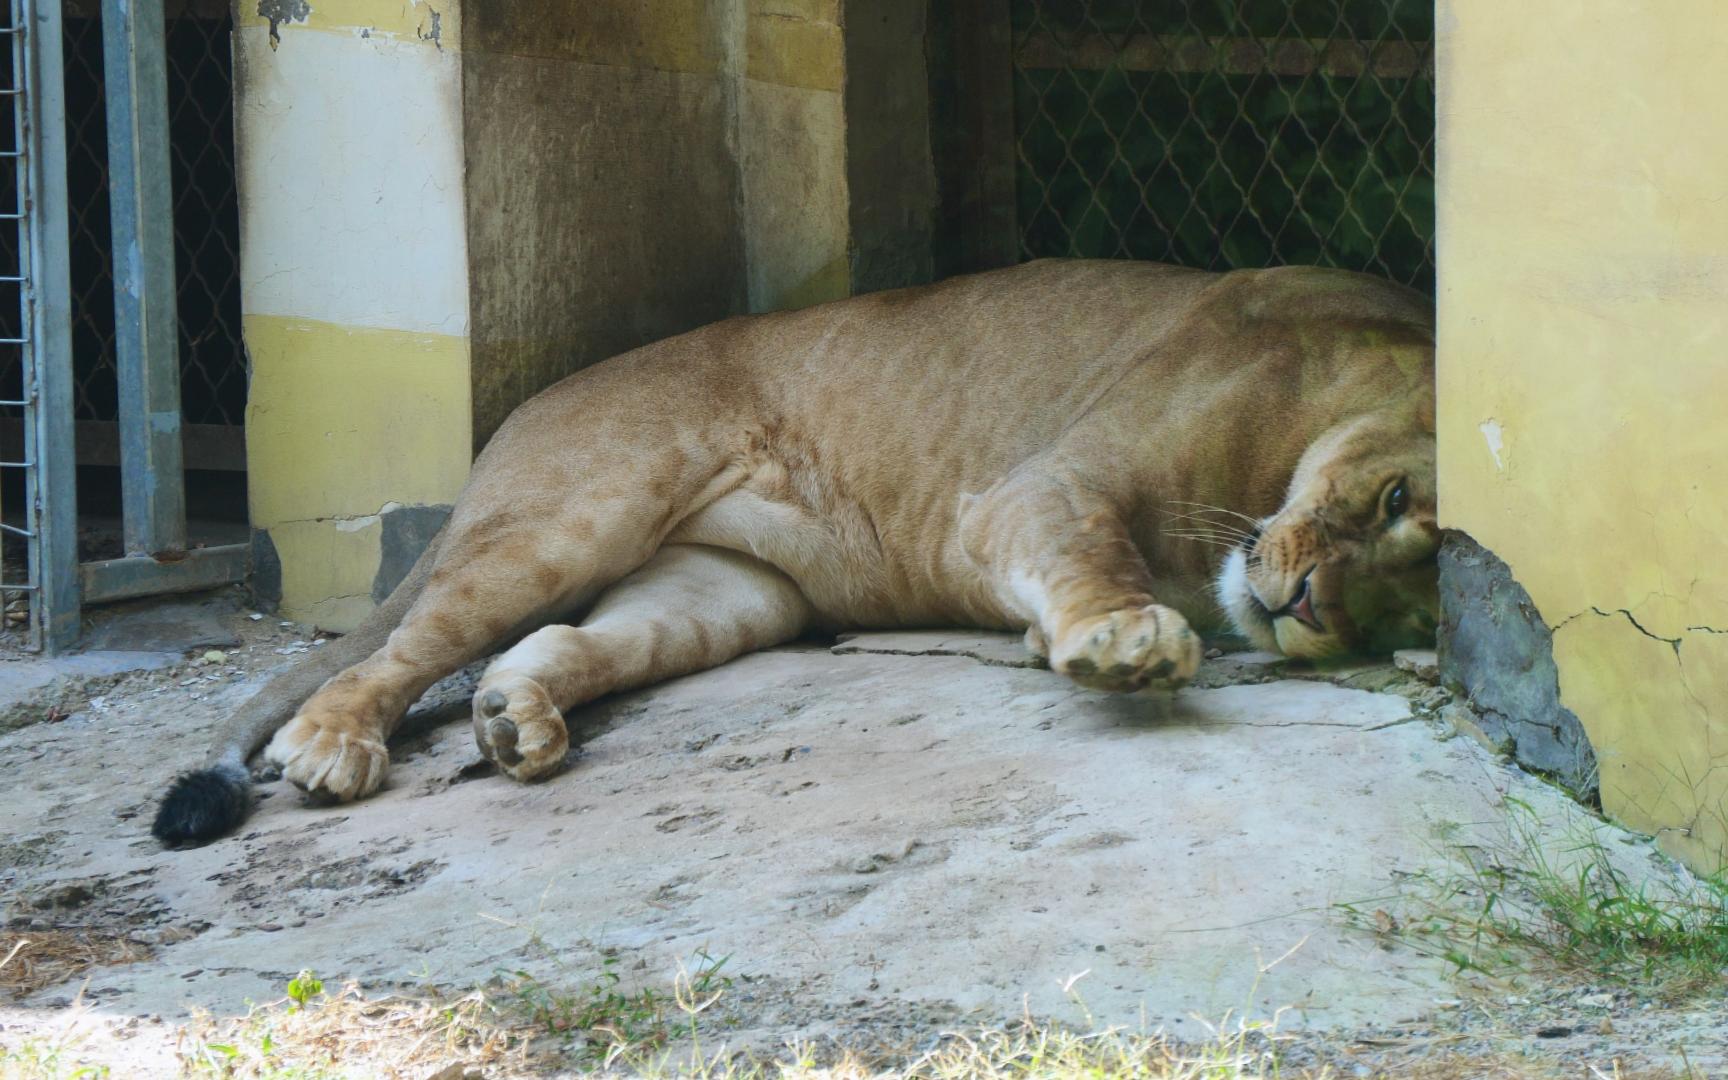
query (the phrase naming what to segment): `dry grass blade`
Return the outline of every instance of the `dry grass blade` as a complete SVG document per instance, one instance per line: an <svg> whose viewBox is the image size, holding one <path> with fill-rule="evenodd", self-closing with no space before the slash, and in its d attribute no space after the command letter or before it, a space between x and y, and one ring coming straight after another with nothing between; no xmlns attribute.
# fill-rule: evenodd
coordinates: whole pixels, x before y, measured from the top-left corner
<svg viewBox="0 0 1728 1080"><path fill-rule="evenodd" d="M454 1068L477 1069L487 1076L531 1075L527 1054L530 1032L506 1022L484 993L477 991L451 1001L392 996L368 999L353 984L302 1009L285 1000L254 1008L245 1016L220 1021L202 1015L183 1031L178 1053L185 1075L243 1078L366 1076L392 1080L419 1080Z"/></svg>
<svg viewBox="0 0 1728 1080"><path fill-rule="evenodd" d="M51 929L25 932L0 931L0 988L16 999L77 977L96 967L137 962L151 956L149 948L117 933L78 929Z"/></svg>

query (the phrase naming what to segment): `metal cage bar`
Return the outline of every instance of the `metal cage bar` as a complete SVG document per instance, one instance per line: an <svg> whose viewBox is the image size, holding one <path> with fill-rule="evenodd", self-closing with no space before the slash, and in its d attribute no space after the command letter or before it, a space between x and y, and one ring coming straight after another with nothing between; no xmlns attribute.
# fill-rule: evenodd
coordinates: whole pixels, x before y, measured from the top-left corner
<svg viewBox="0 0 1728 1080"><path fill-rule="evenodd" d="M183 552L187 544L181 432L180 381L164 14L162 0L102 0L112 238L125 546L128 555L161 555Z"/></svg>
<svg viewBox="0 0 1728 1080"><path fill-rule="evenodd" d="M73 387L64 106L61 0L11 0L11 25L25 32L12 35L13 67L20 93L13 96L17 140L17 188L25 214L19 243L21 326L25 328L22 379L26 512L32 645L53 653L75 644L81 623L76 526L75 454L72 415Z"/></svg>

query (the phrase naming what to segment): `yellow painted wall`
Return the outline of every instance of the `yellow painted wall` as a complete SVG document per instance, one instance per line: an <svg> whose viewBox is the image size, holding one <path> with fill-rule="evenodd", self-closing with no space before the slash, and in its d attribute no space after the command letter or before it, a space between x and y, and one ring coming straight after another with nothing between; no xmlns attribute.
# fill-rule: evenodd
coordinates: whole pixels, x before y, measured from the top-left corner
<svg viewBox="0 0 1728 1080"><path fill-rule="evenodd" d="M1716 0L1444 0L1439 4L1440 466L1442 516L1506 560L1553 630L1563 703L1579 716L1597 752L1604 809L1632 826L1658 833L1665 848L1701 868L1728 862L1728 410L1728 63L1728 19Z"/></svg>
<svg viewBox="0 0 1728 1080"><path fill-rule="evenodd" d="M323 0L304 21L271 21L259 11L288 10L292 5L237 4L235 11L237 163L241 204L243 331L251 369L247 422L250 517L281 562L281 613L336 630L349 630L373 608L387 515L399 508L453 503L467 475L471 454L467 264L462 207L462 144L458 5L414 0Z"/></svg>

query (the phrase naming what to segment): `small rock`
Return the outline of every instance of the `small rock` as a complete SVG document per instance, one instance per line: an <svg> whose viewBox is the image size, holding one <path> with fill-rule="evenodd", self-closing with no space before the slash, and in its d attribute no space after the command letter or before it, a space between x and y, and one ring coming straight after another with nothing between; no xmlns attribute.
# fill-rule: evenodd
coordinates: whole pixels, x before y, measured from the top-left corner
<svg viewBox="0 0 1728 1080"><path fill-rule="evenodd" d="M1596 1029L1598 1034L1605 1035L1609 1035L1614 1033L1614 1028L1611 1019L1605 1015L1601 1020Z"/></svg>
<svg viewBox="0 0 1728 1080"><path fill-rule="evenodd" d="M221 663L227 660L228 654L221 650L210 650L203 653L202 660L206 663Z"/></svg>
<svg viewBox="0 0 1728 1080"><path fill-rule="evenodd" d="M1217 648L1212 648L1205 651L1205 658L1210 659L1216 659L1221 658L1224 654L1222 650Z"/></svg>
<svg viewBox="0 0 1728 1080"><path fill-rule="evenodd" d="M1395 651L1393 658L1396 667L1428 683L1437 683L1439 678L1437 656L1435 650L1410 649Z"/></svg>
<svg viewBox="0 0 1728 1080"><path fill-rule="evenodd" d="M1573 1034L1574 1028L1567 1025L1548 1025L1537 1028L1535 1033L1538 1038L1564 1038Z"/></svg>
<svg viewBox="0 0 1728 1080"><path fill-rule="evenodd" d="M1578 1000L1579 1005L1589 1008L1611 1008L1614 1003L1614 996L1610 993L1598 993L1581 996Z"/></svg>
<svg viewBox="0 0 1728 1080"><path fill-rule="evenodd" d="M265 617L260 613L253 612L248 614L247 617L250 621L260 621Z"/></svg>

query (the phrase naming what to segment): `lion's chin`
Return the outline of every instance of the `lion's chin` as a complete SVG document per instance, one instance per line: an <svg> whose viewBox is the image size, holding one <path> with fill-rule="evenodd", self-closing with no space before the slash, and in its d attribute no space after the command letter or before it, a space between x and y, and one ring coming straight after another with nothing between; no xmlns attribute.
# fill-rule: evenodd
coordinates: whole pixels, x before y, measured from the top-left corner
<svg viewBox="0 0 1728 1080"><path fill-rule="evenodd" d="M1291 617L1281 617L1273 620L1272 629L1278 651L1291 658L1316 661L1334 658L1346 653L1346 649L1336 636L1318 631Z"/></svg>

